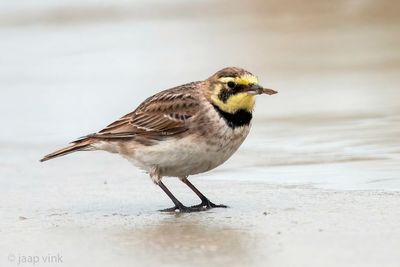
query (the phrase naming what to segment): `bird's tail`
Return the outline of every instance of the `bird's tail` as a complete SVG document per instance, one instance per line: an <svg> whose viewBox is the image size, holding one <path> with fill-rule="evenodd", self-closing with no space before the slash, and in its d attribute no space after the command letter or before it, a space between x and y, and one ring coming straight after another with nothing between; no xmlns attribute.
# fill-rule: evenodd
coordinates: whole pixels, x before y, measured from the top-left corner
<svg viewBox="0 0 400 267"><path fill-rule="evenodd" d="M42 162L61 156L63 156L70 153L78 151L89 150L92 148L91 145L94 141L92 138L88 137L72 142L72 144L64 148L58 150L43 157L40 161Z"/></svg>

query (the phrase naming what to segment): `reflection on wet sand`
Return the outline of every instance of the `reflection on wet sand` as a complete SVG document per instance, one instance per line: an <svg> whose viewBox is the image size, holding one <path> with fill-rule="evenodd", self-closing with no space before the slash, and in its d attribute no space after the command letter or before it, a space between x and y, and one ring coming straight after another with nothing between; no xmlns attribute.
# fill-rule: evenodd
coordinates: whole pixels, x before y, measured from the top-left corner
<svg viewBox="0 0 400 267"><path fill-rule="evenodd" d="M235 229L228 226L218 224L214 225L203 218L204 213L199 216L191 214L175 215L164 215L168 217L152 224L139 227L132 228L118 234L118 238L123 243L136 259L148 264L163 263L171 266L175 263L186 263L191 266L195 265L204 265L207 263L219 263L225 266L245 266L251 263L254 258L254 251L256 251L258 237L252 236L243 229Z"/></svg>

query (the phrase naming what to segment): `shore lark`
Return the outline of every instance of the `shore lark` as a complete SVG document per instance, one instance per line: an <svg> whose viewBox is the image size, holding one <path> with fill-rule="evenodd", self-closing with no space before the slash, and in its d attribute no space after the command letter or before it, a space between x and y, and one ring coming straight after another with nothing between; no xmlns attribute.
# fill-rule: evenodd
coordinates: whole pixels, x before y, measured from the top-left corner
<svg viewBox="0 0 400 267"><path fill-rule="evenodd" d="M169 197L176 206L162 211L170 211L191 212L226 206L214 204L206 197L188 180L188 176L205 172L215 168L229 159L247 137L251 126L252 114L255 102L255 96L261 94L271 95L278 92L259 85L256 77L244 69L233 67L228 67L219 71L207 79L202 81L193 82L162 91L148 98L132 112L115 121L99 132L87 135L72 142L70 146L63 148L45 156L41 162L77 151L102 150L119 154L128 160L134 165L149 173L151 178ZM188 207L183 205L169 190L162 182L164 176L177 177L191 189L202 200L199 205Z"/></svg>

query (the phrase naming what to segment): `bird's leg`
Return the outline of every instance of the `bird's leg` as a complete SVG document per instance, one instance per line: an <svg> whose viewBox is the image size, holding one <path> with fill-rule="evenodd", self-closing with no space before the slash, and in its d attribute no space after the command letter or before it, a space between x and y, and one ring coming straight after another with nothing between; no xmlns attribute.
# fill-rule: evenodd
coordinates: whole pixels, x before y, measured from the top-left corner
<svg viewBox="0 0 400 267"><path fill-rule="evenodd" d="M153 166L149 172L150 176L154 183L158 185L168 196L173 202L175 206L174 207L161 210L159 211L166 212L174 212L177 210L185 212L184 211L188 208L181 203L170 191L161 181L162 177L160 174L159 169L157 166Z"/></svg>
<svg viewBox="0 0 400 267"><path fill-rule="evenodd" d="M187 207L182 204L170 191L160 180L157 184L160 186L160 187L168 196L171 199L175 206L174 207L161 210L159 211L166 212L173 212L176 210L181 210L179 211L186 210Z"/></svg>
<svg viewBox="0 0 400 267"><path fill-rule="evenodd" d="M183 182L200 198L201 202L200 204L193 206L190 207L193 208L202 208L204 207L205 209L216 208L227 208L227 206L222 204L218 205L213 203L205 196L191 183L189 181L186 176L185 178L181 178L182 183Z"/></svg>
<svg viewBox="0 0 400 267"><path fill-rule="evenodd" d="M174 212L177 210L182 213L192 212L201 211L201 209L200 208L192 207L187 207L182 204L170 191L160 180L157 184L160 186L160 187L168 196L171 199L175 206L174 207L161 210L159 211L164 212Z"/></svg>

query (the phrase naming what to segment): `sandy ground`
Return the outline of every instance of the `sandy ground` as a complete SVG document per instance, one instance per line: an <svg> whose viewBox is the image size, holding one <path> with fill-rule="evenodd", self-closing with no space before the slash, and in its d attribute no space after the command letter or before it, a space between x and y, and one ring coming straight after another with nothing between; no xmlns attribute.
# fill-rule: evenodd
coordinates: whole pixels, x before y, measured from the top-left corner
<svg viewBox="0 0 400 267"><path fill-rule="evenodd" d="M147 180L127 180L123 182L112 179L106 183L92 179L92 183L79 184L71 182L67 185L60 182L47 184L47 189L34 190L1 198L2 210L6 209L6 214L2 214L0 249L1 266L16 266L24 257L33 256L41 257L36 266L233 266L399 266L400 230L398 226L400 219L400 196L398 192L324 190L302 185L281 186L252 182L229 182L197 178L194 182L216 202L222 202L229 205L229 209L217 209L195 214L163 214L155 210L170 204L167 198ZM191 197L191 193L174 181L167 181L187 204L195 204L197 200ZM45 263L42 258L48 255L61 255L61 262ZM19 266L32 266L28 262Z"/></svg>

